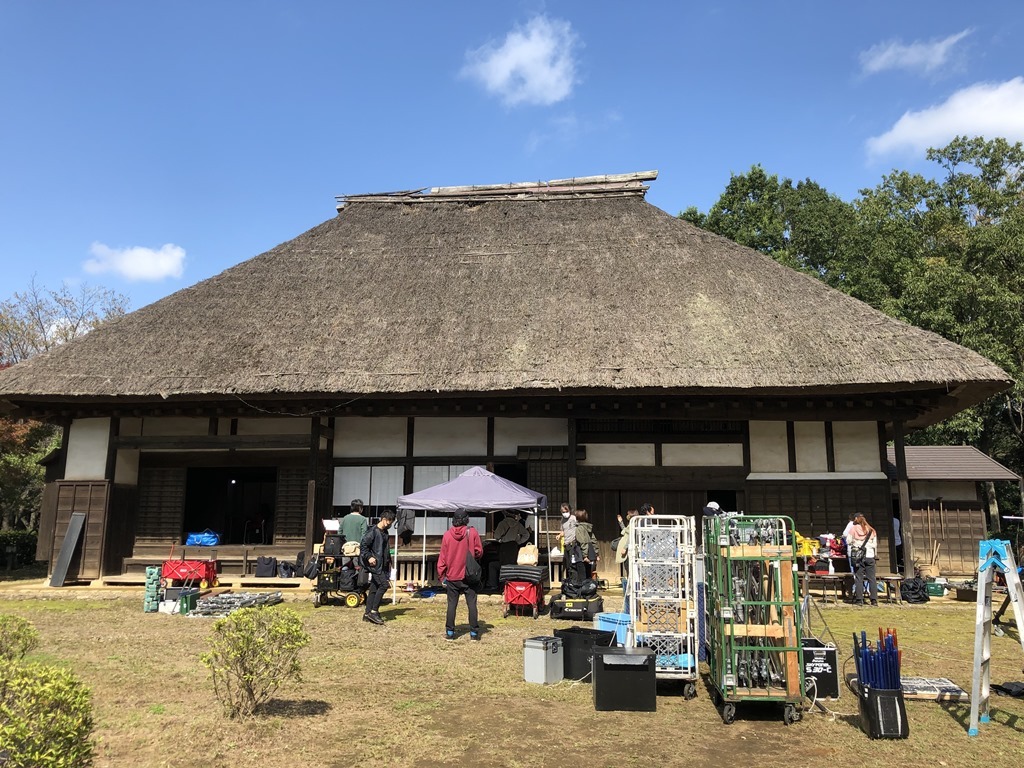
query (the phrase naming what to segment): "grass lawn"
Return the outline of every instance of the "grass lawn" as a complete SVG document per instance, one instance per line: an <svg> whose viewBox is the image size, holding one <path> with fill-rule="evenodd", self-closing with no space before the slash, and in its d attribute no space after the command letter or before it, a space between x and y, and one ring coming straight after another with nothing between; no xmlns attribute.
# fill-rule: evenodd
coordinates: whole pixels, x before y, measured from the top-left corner
<svg viewBox="0 0 1024 768"><path fill-rule="evenodd" d="M24 583L0 583L0 611L30 619L43 639L33 658L70 666L93 690L96 718L97 766L237 767L311 764L323 768L347 766L628 766L817 765L954 766L1016 763L1024 746L1024 700L993 697L994 719L975 739L966 735L969 705L907 702L911 736L907 741L871 741L860 731L856 699L847 692L829 706L835 714L808 713L800 724L784 727L777 704L740 706L736 724L724 726L703 683L695 700L687 701L670 685L659 691L657 713L594 712L591 685L576 683L542 686L523 683L523 640L571 623L501 616L500 598L481 597L484 640L472 643L466 634L453 643L443 641L443 601L406 599L381 611L389 622L381 628L361 621L361 610L332 605L314 610L306 590L288 602L302 617L313 642L303 651L304 682L283 686L263 716L242 723L224 719L213 696L208 674L197 657L207 647L211 620L142 613L142 590L31 589ZM850 655L850 632L863 629L876 636L878 626L898 627L907 675L950 678L969 691L973 648L974 605L935 599L926 606L824 607L824 618L839 641L841 665ZM1024 679L1024 654L1014 632L993 640L993 683ZM617 610L621 598L608 594L605 608ZM821 635L822 620L815 612L811 626Z"/></svg>

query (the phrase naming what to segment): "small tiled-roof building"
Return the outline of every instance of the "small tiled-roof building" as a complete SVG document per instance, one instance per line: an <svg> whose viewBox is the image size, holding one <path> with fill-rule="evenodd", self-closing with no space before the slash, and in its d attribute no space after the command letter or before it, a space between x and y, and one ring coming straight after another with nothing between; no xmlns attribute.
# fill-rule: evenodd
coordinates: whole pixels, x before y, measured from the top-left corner
<svg viewBox="0 0 1024 768"><path fill-rule="evenodd" d="M604 543L619 535L614 515L648 500L660 511L696 515L711 498L728 508L793 515L805 535L840 529L851 509L871 512L884 535L891 513L885 442L894 438L899 465L905 431L937 422L1010 386L1010 378L990 361L935 334L910 326L750 249L690 225L643 200L653 172L547 182L352 196L339 200L337 215L290 241L0 374L0 401L13 413L63 424L65 441L46 496L44 548L59 546L71 509L89 514L78 575L87 579L136 567L195 529L214 528L247 559L250 547L309 548L320 533L319 518L343 511L354 496L377 508L479 463L546 494L587 508Z"/></svg>
<svg viewBox="0 0 1024 768"><path fill-rule="evenodd" d="M1020 489L1022 481L1020 476L972 446L905 446L905 452L913 549L921 560L928 562L935 547L939 543L937 564L943 574L969 574L978 567L978 542L988 537L988 532L999 526L998 510L989 506L995 504L994 494L985 491L984 486L997 482L1012 482ZM887 448L887 473L893 483L894 498L898 499L898 477L895 446Z"/></svg>

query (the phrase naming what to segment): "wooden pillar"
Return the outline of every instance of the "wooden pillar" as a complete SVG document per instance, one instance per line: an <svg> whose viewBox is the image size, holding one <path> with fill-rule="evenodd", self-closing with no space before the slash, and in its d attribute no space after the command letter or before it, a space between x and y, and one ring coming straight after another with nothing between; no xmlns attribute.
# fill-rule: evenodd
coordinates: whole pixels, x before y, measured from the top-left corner
<svg viewBox="0 0 1024 768"><path fill-rule="evenodd" d="M575 417L568 418L568 456L567 465L569 503L574 510L577 505L577 424Z"/></svg>
<svg viewBox="0 0 1024 768"><path fill-rule="evenodd" d="M321 419L315 416L311 418L311 426L308 461L307 484L307 497L305 541L305 552L309 555L313 552L314 531L316 526L317 498L317 477L319 461L321 430Z"/></svg>
<svg viewBox="0 0 1024 768"><path fill-rule="evenodd" d="M893 420L894 447L901 525L901 535L904 551L904 563L908 573L913 573L912 569L915 561L915 555L913 549L913 523L911 519L909 484L906 464L904 434L904 426L902 420Z"/></svg>

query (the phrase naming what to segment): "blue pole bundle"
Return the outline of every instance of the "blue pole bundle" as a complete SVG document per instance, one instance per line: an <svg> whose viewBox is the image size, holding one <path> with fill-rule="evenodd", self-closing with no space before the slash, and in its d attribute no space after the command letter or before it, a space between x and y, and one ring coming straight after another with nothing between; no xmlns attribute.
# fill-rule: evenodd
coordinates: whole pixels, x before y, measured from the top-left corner
<svg viewBox="0 0 1024 768"><path fill-rule="evenodd" d="M857 666L858 679L862 688L872 688L890 690L901 689L900 674L901 652L898 645L898 635L894 629L883 630L880 626L878 643L874 648L868 643L866 631L862 631L858 640L857 633L853 633L854 654Z"/></svg>

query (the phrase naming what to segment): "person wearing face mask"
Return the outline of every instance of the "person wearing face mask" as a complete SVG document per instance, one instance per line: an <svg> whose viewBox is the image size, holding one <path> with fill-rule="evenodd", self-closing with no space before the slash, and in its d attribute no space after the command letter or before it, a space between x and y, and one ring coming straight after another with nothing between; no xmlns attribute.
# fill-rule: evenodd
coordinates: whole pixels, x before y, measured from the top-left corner
<svg viewBox="0 0 1024 768"><path fill-rule="evenodd" d="M576 571L573 553L575 549L577 521L568 502L563 502L560 506L562 521L562 533L563 569L566 579Z"/></svg>

